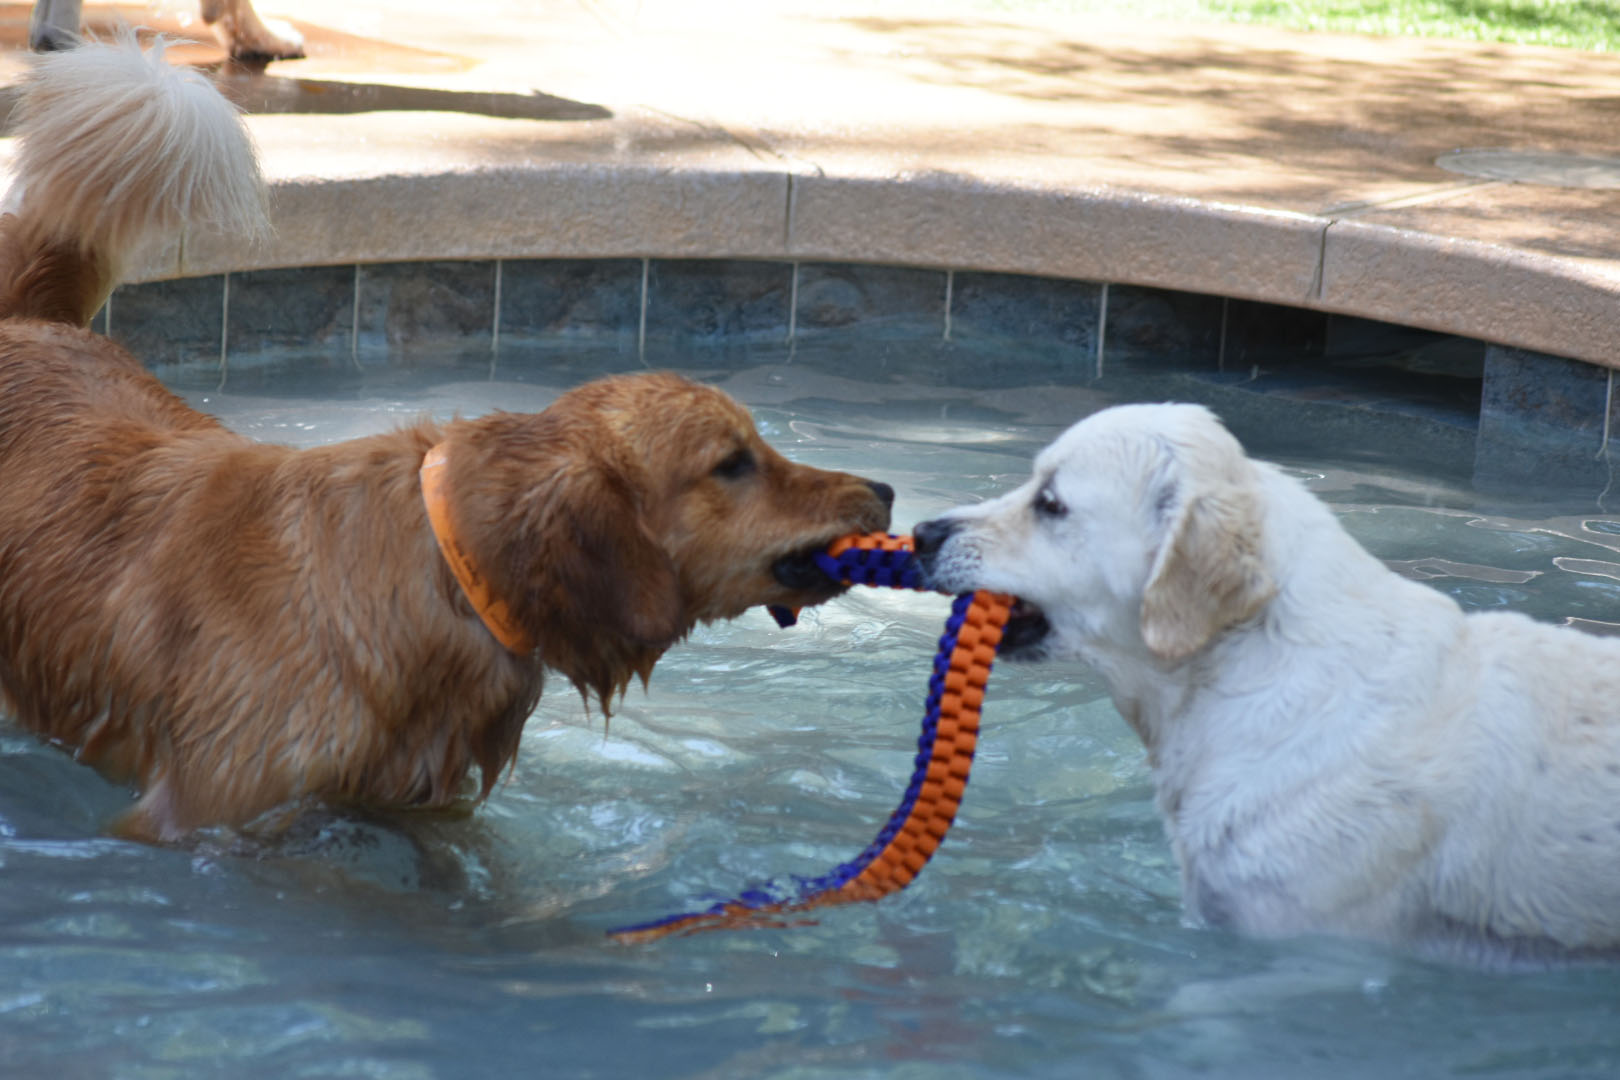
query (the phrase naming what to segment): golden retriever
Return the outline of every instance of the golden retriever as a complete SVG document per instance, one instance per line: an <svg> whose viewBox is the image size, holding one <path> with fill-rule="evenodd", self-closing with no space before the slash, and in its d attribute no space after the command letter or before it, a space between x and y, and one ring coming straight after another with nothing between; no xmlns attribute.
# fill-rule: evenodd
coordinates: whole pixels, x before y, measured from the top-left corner
<svg viewBox="0 0 1620 1080"><path fill-rule="evenodd" d="M1366 937L1487 965L1620 956L1620 642L1502 612L1465 614L1450 597L1396 575L1353 540L1328 507L1280 470L1250 459L1208 410L1185 404L1107 409L1078 423L1038 456L1032 479L1006 495L916 526L916 542L930 585L952 592L983 588L1019 595L1002 655L1088 662L1106 679L1118 709L1143 740L1191 914L1204 922L1262 936L1320 932Z"/></svg>
<svg viewBox="0 0 1620 1080"><path fill-rule="evenodd" d="M603 380L570 391L544 412L418 423L389 433L306 450L254 443L183 403L121 348L81 328L116 280L118 261L148 230L211 217L249 232L261 205L257 171L239 119L206 82L126 43L59 53L40 61L25 91L19 179L0 227L0 683L20 722L142 794L117 828L126 836L170 842L205 824L238 825L293 799L376 806L444 806L465 793L476 765L485 796L514 754L549 667L607 705L697 623L736 616L755 604L816 604L837 593L808 556L842 533L886 528L893 492L886 485L791 463L761 440L746 410L718 390L663 373ZM424 496L424 461L433 450L433 482L448 535L436 537Z"/></svg>

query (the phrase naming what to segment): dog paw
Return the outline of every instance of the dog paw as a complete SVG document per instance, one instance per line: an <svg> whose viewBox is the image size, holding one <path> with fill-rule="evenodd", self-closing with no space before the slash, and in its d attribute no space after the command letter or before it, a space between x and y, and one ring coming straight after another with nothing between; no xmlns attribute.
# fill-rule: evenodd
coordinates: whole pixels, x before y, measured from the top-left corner
<svg viewBox="0 0 1620 1080"><path fill-rule="evenodd" d="M306 56L304 39L301 33L289 23L278 19L260 20L251 10L234 15L228 15L212 25L214 32L234 60L263 63L278 60L302 59Z"/></svg>

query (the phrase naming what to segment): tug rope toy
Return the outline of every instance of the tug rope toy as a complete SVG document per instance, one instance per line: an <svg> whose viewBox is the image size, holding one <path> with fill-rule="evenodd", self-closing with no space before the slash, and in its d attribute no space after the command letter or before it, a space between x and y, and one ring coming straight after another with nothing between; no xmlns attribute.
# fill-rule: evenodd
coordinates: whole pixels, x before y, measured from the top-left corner
<svg viewBox="0 0 1620 1080"><path fill-rule="evenodd" d="M1008 596L980 591L955 598L936 656L911 781L900 803L876 838L859 855L817 878L797 879L797 895L783 896L759 887L701 910L609 932L618 941L637 943L712 929L788 925L782 916L850 902L875 900L906 887L930 859L953 822L965 788L976 744L985 686L1013 601ZM846 584L922 589L909 538L878 533L844 537L815 559L827 576ZM771 610L781 626L791 625L797 613L782 609Z"/></svg>

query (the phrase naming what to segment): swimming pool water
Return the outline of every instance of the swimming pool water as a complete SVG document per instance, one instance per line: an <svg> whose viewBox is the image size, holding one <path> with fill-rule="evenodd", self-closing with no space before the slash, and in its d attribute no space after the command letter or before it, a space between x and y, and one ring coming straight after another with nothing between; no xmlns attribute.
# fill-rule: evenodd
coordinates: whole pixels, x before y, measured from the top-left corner
<svg viewBox="0 0 1620 1080"><path fill-rule="evenodd" d="M889 814L906 782L944 598L860 589L779 631L763 612L698 631L659 664L647 693L634 689L608 725L557 679L529 725L516 769L471 816L309 816L283 845L268 850L219 833L184 851L121 844L98 831L129 795L0 720L0 1076L103 1077L912 1077L1601 1076L1620 1070L1620 970L1599 968L1497 976L1440 966L1364 944L1317 939L1262 943L1183 925L1174 868L1154 810L1142 750L1085 668L1002 664L992 676L977 764L956 828L914 887L881 903L820 911L816 925L612 946L604 930L682 910L774 877L820 873L863 848ZM1019 483L1038 447L1111 396L1087 385L964 389L844 357L697 368L751 405L766 436L797 461L858 471L895 485L897 528ZM1267 450L1334 504L1374 553L1473 607L1509 607L1607 630L1620 622L1620 522L1583 495L1484 500L1447 475L1311 446L1311 432L1273 433ZM493 377L455 366L306 380L293 376L182 386L189 399L256 437L306 445L367 432L418 414L540 408L590 367L538 363Z"/></svg>

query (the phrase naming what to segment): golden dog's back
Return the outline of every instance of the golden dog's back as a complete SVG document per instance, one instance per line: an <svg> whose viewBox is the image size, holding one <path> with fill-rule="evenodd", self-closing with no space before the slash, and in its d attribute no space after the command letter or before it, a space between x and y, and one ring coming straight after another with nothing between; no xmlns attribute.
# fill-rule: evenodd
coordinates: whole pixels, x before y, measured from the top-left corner
<svg viewBox="0 0 1620 1080"><path fill-rule="evenodd" d="M113 776L140 781L146 792L126 830L149 839L170 836L182 821L242 819L300 790L362 793L400 803L447 800L473 763L493 774L507 758L539 687L538 674L488 671L490 721L449 746L431 720L469 704L447 698L450 668L481 674L478 651L460 648L454 624L437 640L412 640L410 657L389 654L390 638L366 630L411 617L445 586L418 522L395 520L389 508L416 507L414 464L439 433L428 426L363 440L339 455L255 444L186 406L121 348L82 329L143 243L201 224L219 225L244 242L264 230L264 196L253 150L237 115L199 73L169 67L159 46L144 52L127 36L112 46L89 46L40 59L23 83L16 173L0 223L0 683L20 721ZM326 722L330 715L382 717L383 725L345 731Z"/></svg>

